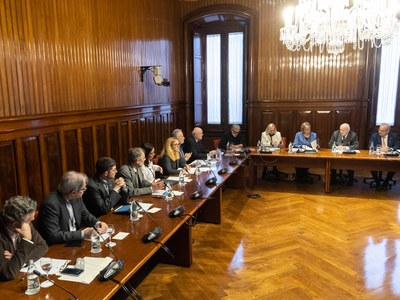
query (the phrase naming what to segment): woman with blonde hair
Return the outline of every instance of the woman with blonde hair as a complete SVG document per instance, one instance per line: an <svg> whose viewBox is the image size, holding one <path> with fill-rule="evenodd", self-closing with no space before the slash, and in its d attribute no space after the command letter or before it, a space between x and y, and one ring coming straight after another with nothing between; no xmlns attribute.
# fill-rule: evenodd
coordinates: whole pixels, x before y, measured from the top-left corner
<svg viewBox="0 0 400 300"><path fill-rule="evenodd" d="M174 137L169 137L165 143L160 155L161 159L160 159L159 163L162 167L164 172L162 173L165 175L175 174L179 174L181 168L187 169L190 167L186 163L185 159L180 154L180 144L178 139Z"/></svg>
<svg viewBox="0 0 400 300"><path fill-rule="evenodd" d="M269 123L264 132L262 132L261 138L261 142L263 146L279 148L282 146L282 141L281 134L277 129L274 123Z"/></svg>

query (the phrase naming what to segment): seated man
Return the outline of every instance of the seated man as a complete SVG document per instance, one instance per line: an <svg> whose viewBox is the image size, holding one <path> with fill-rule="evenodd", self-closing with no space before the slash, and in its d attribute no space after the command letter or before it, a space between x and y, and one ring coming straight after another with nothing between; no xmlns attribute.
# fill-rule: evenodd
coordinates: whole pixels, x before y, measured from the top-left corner
<svg viewBox="0 0 400 300"><path fill-rule="evenodd" d="M13 280L19 273L24 264L28 263L31 259L35 261L42 257L47 252L48 248L44 240L31 224L34 218L37 205L35 201L26 196L16 196L6 200L0 218L0 281Z"/></svg>
<svg viewBox="0 0 400 300"><path fill-rule="evenodd" d="M235 124L233 126L232 124L230 131L225 133L222 137L221 139L220 146L221 149L226 149L227 147L228 142L229 144L231 149L238 149L243 148L245 144L244 139L244 138L240 133L240 126Z"/></svg>
<svg viewBox="0 0 400 300"><path fill-rule="evenodd" d="M124 179L129 193L129 197L136 195L142 195L151 194L153 190L159 190L164 188L164 182L155 180L153 182L149 182L144 179L143 168L145 159L145 154L143 148L138 147L128 149L128 163L122 166L121 167L119 173Z"/></svg>
<svg viewBox="0 0 400 300"><path fill-rule="evenodd" d="M337 147L336 149L340 151L349 150L358 150L359 146L358 137L356 133L350 130L350 124L344 123L340 125L339 130L336 130L332 135L330 140L328 144L329 148L332 148L334 142ZM347 184L352 185L354 181L354 170L347 170L348 175L348 179ZM331 183L335 185L337 174L336 169L331 169Z"/></svg>
<svg viewBox="0 0 400 300"><path fill-rule="evenodd" d="M83 200L88 210L96 217L107 214L117 203L126 204L128 197L128 191L123 178L122 177L115 180L115 177L117 172L116 163L114 159L107 157L100 157L96 163L96 173L92 180L91 178L87 186L87 190L83 195Z"/></svg>
<svg viewBox="0 0 400 300"><path fill-rule="evenodd" d="M180 129L174 129L171 136L177 138L180 144L180 153L181 157L184 157L185 161L188 161L190 158L192 154L193 153L185 153L184 150L184 142L185 138L182 130Z"/></svg>
<svg viewBox="0 0 400 300"><path fill-rule="evenodd" d="M216 151L214 150L210 151L203 146L202 141L203 135L203 131L200 127L195 127L192 132L192 137L188 139L184 146L185 147L184 152L187 153L192 153L192 155L188 162L189 163L193 162L193 161L198 159L202 160L203 159L207 159L207 154L211 155L215 155Z"/></svg>
<svg viewBox="0 0 400 300"><path fill-rule="evenodd" d="M380 145L381 149L381 152L385 153L390 151L398 146L397 141L397 135L394 133L390 133L390 125L385 123L384 123L379 126L378 133L374 133L371 138L371 142L375 148ZM376 189L381 190L387 190L389 187L389 183L393 178L396 172L392 171L389 171L386 176L382 184L382 178L378 175L378 171L371 171L375 184Z"/></svg>
<svg viewBox="0 0 400 300"><path fill-rule="evenodd" d="M89 239L94 231L93 226L97 225L99 233L104 233L107 229L107 225L99 220L88 211L83 202L82 196L86 189L88 179L85 174L72 171L68 171L62 176L61 181L56 190L50 193L40 207L38 218L38 225L39 231L48 244L78 242L84 239ZM83 225L88 228L80 229Z"/></svg>

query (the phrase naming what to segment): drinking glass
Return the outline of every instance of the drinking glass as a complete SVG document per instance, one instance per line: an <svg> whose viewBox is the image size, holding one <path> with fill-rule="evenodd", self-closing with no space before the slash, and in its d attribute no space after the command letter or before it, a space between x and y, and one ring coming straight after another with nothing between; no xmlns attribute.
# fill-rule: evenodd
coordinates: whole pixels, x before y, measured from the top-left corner
<svg viewBox="0 0 400 300"><path fill-rule="evenodd" d="M42 270L46 272L46 276L47 280L41 283L41 287L46 288L52 286L53 284L52 282L48 280L49 273L52 267L52 259L47 257L45 257L40 260L40 263Z"/></svg>
<svg viewBox="0 0 400 300"><path fill-rule="evenodd" d="M112 247L116 246L116 243L114 242L112 242L112 236L115 232L115 228L113 224L108 224L107 235L108 233L109 241L106 245L108 247Z"/></svg>

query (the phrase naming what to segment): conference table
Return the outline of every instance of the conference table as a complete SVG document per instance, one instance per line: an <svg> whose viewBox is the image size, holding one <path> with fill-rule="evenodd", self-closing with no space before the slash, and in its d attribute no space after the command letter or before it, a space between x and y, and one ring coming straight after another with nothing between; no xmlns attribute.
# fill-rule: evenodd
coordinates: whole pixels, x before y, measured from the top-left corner
<svg viewBox="0 0 400 300"><path fill-rule="evenodd" d="M379 154L370 154L368 150L359 150L359 153L348 154L341 152L333 152L329 149L320 149L314 153L289 153L288 149L284 148L273 151L270 153L261 153L252 148L249 165L250 169L250 176L249 185L253 187L257 177L257 166L264 166L316 168L323 169L325 177L325 192L330 193L330 169L356 170L371 171L369 170L387 171L397 171L400 167L400 156L387 156L383 153Z"/></svg>
<svg viewBox="0 0 400 300"><path fill-rule="evenodd" d="M232 181L235 187L243 187L245 183L243 173L247 172L246 163L248 156L241 158L230 156L223 156L219 162L207 171L197 175L185 175L193 180L182 186L174 184L173 189L184 193L180 196L175 196L172 200L167 202L164 198L155 198L150 195L131 198L144 203L151 203L162 210L151 214L152 219L142 212L142 217L137 221L130 221L128 215L109 213L99 219L109 224L113 224L116 229L116 233L121 232L129 233L123 240L113 240L117 244L113 249L118 259L125 260L124 268L114 278L122 283L126 283L151 259L159 262L188 267L192 264L192 228L195 222L208 222L217 224L221 223L222 186ZM58 280L56 274L49 277L70 291L79 299L110 299L117 293L121 293L119 285L112 281L100 281L96 278L89 284ZM38 294L31 296L25 295L26 285L25 274L21 272L16 279L6 282L0 282L1 295L3 299L70 299L70 295L62 289L54 285L48 288L42 288ZM62 244L50 246L46 257L71 260L71 264L75 264L76 259L80 257L114 257L109 249L102 242L102 251L96 255L90 252L90 241L84 241L81 247L66 247ZM162 233L156 242L142 243L142 237L157 226L162 227ZM169 212L183 203L185 210L182 216L174 218L169 217ZM189 198L196 190L201 190L203 194L201 198L193 200ZM218 179L215 185L205 185L206 180L214 176ZM162 249L162 245L167 246L174 256L169 255ZM220 175L217 171L226 167L226 173Z"/></svg>

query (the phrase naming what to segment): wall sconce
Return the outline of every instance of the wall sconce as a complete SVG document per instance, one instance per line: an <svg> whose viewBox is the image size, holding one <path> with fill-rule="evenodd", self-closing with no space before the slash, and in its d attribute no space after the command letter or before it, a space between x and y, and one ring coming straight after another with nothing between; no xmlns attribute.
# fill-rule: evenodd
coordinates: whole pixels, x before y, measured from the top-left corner
<svg viewBox="0 0 400 300"><path fill-rule="evenodd" d="M153 80L156 85L163 86L170 86L170 81L169 83L168 79L162 77L161 72L162 67L159 65L155 66L141 66L140 69L140 81L143 82L144 80L144 74L149 70L153 72Z"/></svg>

